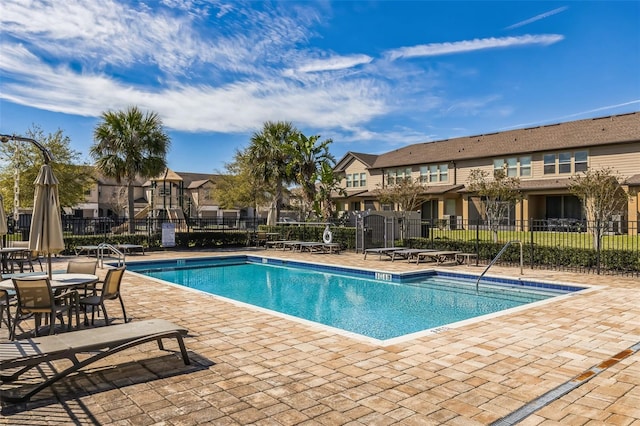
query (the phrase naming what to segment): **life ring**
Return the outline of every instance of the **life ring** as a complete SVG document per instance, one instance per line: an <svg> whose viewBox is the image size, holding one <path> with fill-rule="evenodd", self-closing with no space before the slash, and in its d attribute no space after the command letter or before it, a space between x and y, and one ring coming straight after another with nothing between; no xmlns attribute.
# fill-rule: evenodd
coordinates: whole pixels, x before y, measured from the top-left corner
<svg viewBox="0 0 640 426"><path fill-rule="evenodd" d="M326 244L330 244L332 241L332 233L330 230L328 225L327 225L323 233L323 242Z"/></svg>

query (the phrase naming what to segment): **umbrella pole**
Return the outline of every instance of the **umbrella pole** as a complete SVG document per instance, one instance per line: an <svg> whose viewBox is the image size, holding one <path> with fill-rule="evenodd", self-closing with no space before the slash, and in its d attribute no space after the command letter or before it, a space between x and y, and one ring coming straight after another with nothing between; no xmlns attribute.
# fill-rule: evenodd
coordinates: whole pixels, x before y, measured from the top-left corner
<svg viewBox="0 0 640 426"><path fill-rule="evenodd" d="M48 275L49 279L52 279L52 269L51 254L48 254L47 257L47 267Z"/></svg>

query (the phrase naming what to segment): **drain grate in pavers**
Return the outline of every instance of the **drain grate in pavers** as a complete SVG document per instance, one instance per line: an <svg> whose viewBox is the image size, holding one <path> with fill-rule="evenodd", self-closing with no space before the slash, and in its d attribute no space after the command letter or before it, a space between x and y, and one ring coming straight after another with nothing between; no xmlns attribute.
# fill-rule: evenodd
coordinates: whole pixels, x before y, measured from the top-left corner
<svg viewBox="0 0 640 426"><path fill-rule="evenodd" d="M620 352L561 385L542 395L508 415L490 424L490 426L508 426L516 424L543 407L565 395L588 381L606 369L640 350L640 341L629 348Z"/></svg>

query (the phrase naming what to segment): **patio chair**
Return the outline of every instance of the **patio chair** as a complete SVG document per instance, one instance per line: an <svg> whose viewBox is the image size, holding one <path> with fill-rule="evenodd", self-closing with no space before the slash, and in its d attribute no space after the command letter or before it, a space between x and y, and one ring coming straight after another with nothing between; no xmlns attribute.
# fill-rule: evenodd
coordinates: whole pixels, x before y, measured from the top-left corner
<svg viewBox="0 0 640 426"><path fill-rule="evenodd" d="M79 303L85 314L85 324L87 324L88 320L86 311L87 307L91 307L91 325L94 325L95 312L96 308L101 308L104 315L106 325L109 325L109 318L104 304L105 300L112 300L119 299L123 314L124 322L127 322L125 307L121 296L120 289L122 278L125 272L126 266L121 267L108 270L104 280L95 284L94 295L80 298Z"/></svg>
<svg viewBox="0 0 640 426"><path fill-rule="evenodd" d="M19 269L21 272L25 270L25 266L28 265L30 272L34 272L34 262L38 262L41 271L43 271L43 268L41 260L37 252L33 251L27 251L14 253L9 257L12 263L12 271L13 269L13 265L18 265ZM14 241L12 244L13 247L20 248L29 248L29 241Z"/></svg>
<svg viewBox="0 0 640 426"><path fill-rule="evenodd" d="M10 308L13 306L16 306L16 301L15 294L11 294L6 290L0 289L0 327L2 327L3 320L7 325L9 332L10 332L12 328L11 321L11 312ZM7 316L5 320L4 314L6 309ZM1 276L0 280L2 280Z"/></svg>
<svg viewBox="0 0 640 426"><path fill-rule="evenodd" d="M96 260L70 260L67 265L66 273L87 274L95 275L98 262L97 258ZM84 296L88 295L89 291L93 291L95 284L91 284L84 287Z"/></svg>
<svg viewBox="0 0 640 426"><path fill-rule="evenodd" d="M267 249L266 244L268 240L266 231L259 231L257 232L256 232L252 239L252 244L256 247L265 246Z"/></svg>
<svg viewBox="0 0 640 426"><path fill-rule="evenodd" d="M10 334L9 339L14 340L17 326L22 321L29 318L33 315L35 318L35 334L38 335L38 329L40 325L43 314L47 315L48 322L50 329L48 334L53 334L55 330L55 320L58 316L62 325L64 325L63 313L68 313L68 329L71 329L72 312L75 311L76 317L76 323L78 323L79 317L76 301L77 301L77 291L69 291L55 297L48 277L21 277L12 279L17 298L17 305L16 312Z"/></svg>
<svg viewBox="0 0 640 426"><path fill-rule="evenodd" d="M0 401L21 402L29 400L32 396L70 374L105 357L147 342L157 341L160 350L165 350L162 339L173 338L177 340L184 365L190 364L183 337L188 331L168 321L152 319L154 320L138 321L96 329L79 330L61 334L20 341L0 343L0 368L2 383L14 381L25 373L46 363L52 365L51 361L67 359L73 364L61 371L54 370L54 374L41 382L25 385L26 390L22 387L0 391ZM83 360L78 358L81 353Z"/></svg>

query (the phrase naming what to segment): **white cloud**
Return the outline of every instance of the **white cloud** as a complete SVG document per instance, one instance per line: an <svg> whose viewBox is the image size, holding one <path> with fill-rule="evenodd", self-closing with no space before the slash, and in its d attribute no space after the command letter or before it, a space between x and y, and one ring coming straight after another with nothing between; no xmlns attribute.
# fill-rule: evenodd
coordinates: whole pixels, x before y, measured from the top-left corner
<svg viewBox="0 0 640 426"><path fill-rule="evenodd" d="M337 56L309 61L296 69L296 71L304 73L341 70L355 67L360 65L369 63L374 59L367 55L359 54L360 55L341 56Z"/></svg>
<svg viewBox="0 0 640 426"><path fill-rule="evenodd" d="M113 0L69 0L52 2L47 0L4 0L0 22L3 32L0 48L0 74L4 80L0 99L39 109L96 118L104 111L135 105L157 112L169 129L188 132L244 133L259 128L265 120L288 120L299 126L319 129L323 135L338 134L345 141L388 140L398 144L421 142L430 136L407 128L381 133L366 129L379 119L393 114L407 116L437 109L446 104L442 90L451 71L430 70L394 59L457 53L492 48L556 43L563 36L551 35L493 38L392 49L385 54L390 62L359 53L341 55L308 48L314 27L323 20L312 4L266 3L245 9L243 3L187 0L161 0L154 8ZM458 103L455 108L471 111L487 100Z"/></svg>
<svg viewBox="0 0 640 426"><path fill-rule="evenodd" d="M38 58L22 47L2 45L0 51L0 70L10 76L21 75L22 85L6 80L2 97L15 103L52 111L87 116L98 116L107 109L120 109L132 104L158 112L167 126L176 130L193 131L242 132L258 127L266 120L283 119L317 127L340 127L365 122L386 111L383 95L386 89L378 82L366 79L336 82L328 86L307 86L284 82L280 79L253 81L240 81L215 87L208 85L190 86L184 85L155 90L128 86L106 76L86 73L78 75L66 67L53 68L40 62Z"/></svg>
<svg viewBox="0 0 640 426"><path fill-rule="evenodd" d="M562 12L569 8L565 6L563 7L557 8L548 12L543 13L517 23L510 26L506 27L507 30L515 29L532 23L546 18Z"/></svg>
<svg viewBox="0 0 640 426"><path fill-rule="evenodd" d="M528 127L550 123L555 123L570 120L574 120L580 117L585 118L585 116L590 116L597 113L614 110L632 105L640 104L640 99L638 99L616 104L603 106L580 112L553 118L545 120L525 123L521 123L511 126L505 127L498 130L507 130L515 128Z"/></svg>
<svg viewBox="0 0 640 426"><path fill-rule="evenodd" d="M389 50L385 54L389 60L396 60L402 58L436 56L469 52L488 49L532 45L548 45L556 43L564 39L563 35L551 34L544 35L526 35L514 37L491 38L477 39L446 43L436 43L405 47Z"/></svg>

